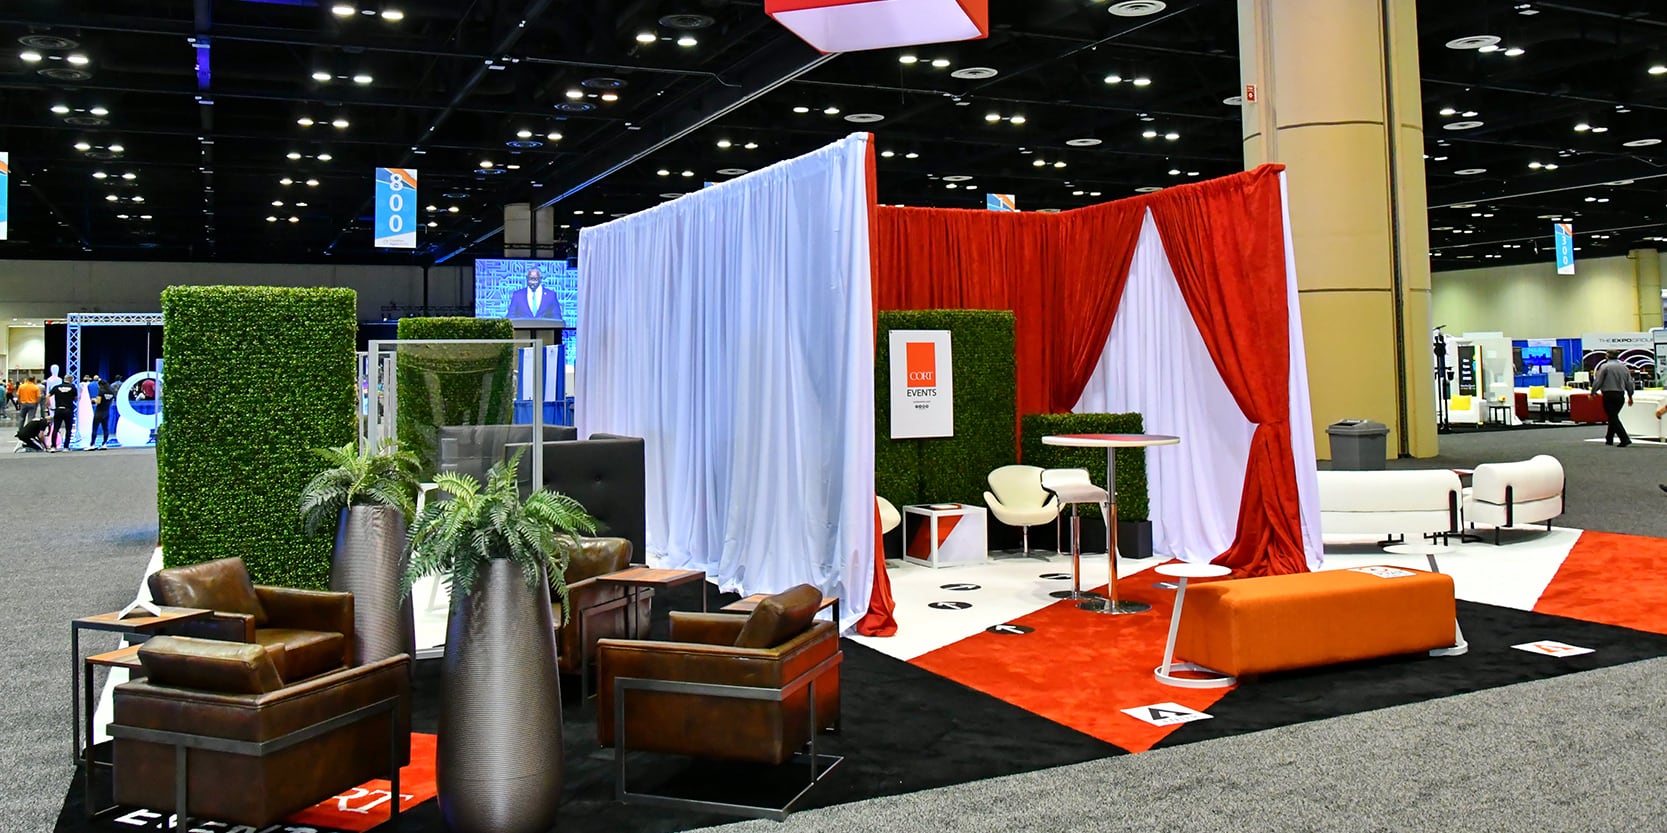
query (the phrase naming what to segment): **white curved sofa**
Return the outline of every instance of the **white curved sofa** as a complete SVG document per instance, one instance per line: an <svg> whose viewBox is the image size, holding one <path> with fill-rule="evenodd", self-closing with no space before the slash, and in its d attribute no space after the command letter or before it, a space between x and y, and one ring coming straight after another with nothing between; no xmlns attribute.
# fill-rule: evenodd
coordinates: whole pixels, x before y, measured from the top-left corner
<svg viewBox="0 0 1667 833"><path fill-rule="evenodd" d="M1467 525L1471 527L1481 524L1494 527L1494 543L1499 544L1499 529L1543 522L1550 530L1550 521L1563 513L1564 472L1559 460L1548 455L1537 455L1527 461L1481 464L1474 471L1471 488L1465 490L1464 515Z"/></svg>
<svg viewBox="0 0 1667 833"><path fill-rule="evenodd" d="M1330 535L1362 535L1405 536L1415 540L1427 535L1456 534L1460 529L1461 484L1457 473L1447 469L1425 470L1318 471L1322 534Z"/></svg>
<svg viewBox="0 0 1667 833"><path fill-rule="evenodd" d="M1622 406L1620 417L1622 424L1632 439L1646 439L1660 441L1667 438L1667 428L1662 419L1655 416L1655 409L1667 400L1667 393L1653 390L1642 390L1635 393L1632 404Z"/></svg>

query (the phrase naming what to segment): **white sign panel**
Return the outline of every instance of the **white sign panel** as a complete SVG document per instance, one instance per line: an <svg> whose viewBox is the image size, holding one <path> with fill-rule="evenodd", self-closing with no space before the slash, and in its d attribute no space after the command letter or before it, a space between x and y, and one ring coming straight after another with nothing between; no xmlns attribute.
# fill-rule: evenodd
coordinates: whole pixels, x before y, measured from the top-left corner
<svg viewBox="0 0 1667 833"><path fill-rule="evenodd" d="M1576 646L1552 640L1543 640L1535 642L1513 645L1513 648L1529 652L1558 658L1562 658L1594 653L1594 649Z"/></svg>
<svg viewBox="0 0 1667 833"><path fill-rule="evenodd" d="M1369 566L1365 567L1349 568L1353 571L1390 579L1412 576L1416 573L1406 570L1384 566Z"/></svg>
<svg viewBox="0 0 1667 833"><path fill-rule="evenodd" d="M1213 716L1170 702L1162 703L1120 710L1125 714L1154 726L1168 726L1208 719Z"/></svg>
<svg viewBox="0 0 1667 833"><path fill-rule="evenodd" d="M949 331L895 330L890 332L891 423L890 434L892 439L946 437L953 436L953 379L951 363L951 340Z"/></svg>

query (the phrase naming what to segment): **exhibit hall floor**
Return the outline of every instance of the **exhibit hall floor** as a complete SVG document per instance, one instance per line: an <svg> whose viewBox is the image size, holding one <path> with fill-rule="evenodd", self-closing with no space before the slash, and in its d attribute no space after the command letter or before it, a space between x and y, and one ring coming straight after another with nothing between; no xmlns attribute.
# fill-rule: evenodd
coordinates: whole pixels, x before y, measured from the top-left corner
<svg viewBox="0 0 1667 833"><path fill-rule="evenodd" d="M1667 497L1655 488L1662 462L1655 450L1594 448L1589 427L1447 437L1438 461L1397 461L1393 467L1465 466L1545 452L1562 459L1568 478L1566 525L1588 528L1510 534L1504 547L1470 543L1440 561L1456 581L1470 654L1460 657L1414 657L1268 676L1228 690L1200 692L1161 688L1149 676L1161 650L1172 592L1154 588L1150 562L1129 562L1121 589L1156 609L1131 617L1098 617L1047 597L1069 562L1011 561L940 570L898 566L892 570L901 629L897 638L846 641L844 732L825 745L848 759L785 826L792 829L1016 830L1346 830L1621 829L1667 813L1658 778L1667 756L1654 731L1667 710L1663 608L1667 540L1608 532L1667 536ZM15 517L37 519L38 543L0 555L29 586L4 615L8 667L0 790L8 829L133 830L143 824L81 823L81 796L70 775L66 619L118 607L134 594L154 543L154 459L145 451L0 458L0 477ZM569 698L565 716L568 777L561 830L672 831L721 823L721 817L615 805L608 754L594 744L594 707ZM1120 709L1169 701L1211 716L1176 726L1152 727L1123 714ZM437 661L418 664L416 730L435 731ZM633 758L646 778L697 791L713 787L673 761ZM1373 562L1419 566L1422 559L1379 555L1371 546L1336 545L1327 567ZM1551 638L1594 650L1566 659L1530 655L1510 645ZM391 830L439 830L438 812L429 800ZM659 606L688 610L698 598L673 592ZM751 774L722 769L706 774L733 785ZM1104 556L1084 561L1085 576L1104 576ZM109 493L96 509L68 512Z"/></svg>

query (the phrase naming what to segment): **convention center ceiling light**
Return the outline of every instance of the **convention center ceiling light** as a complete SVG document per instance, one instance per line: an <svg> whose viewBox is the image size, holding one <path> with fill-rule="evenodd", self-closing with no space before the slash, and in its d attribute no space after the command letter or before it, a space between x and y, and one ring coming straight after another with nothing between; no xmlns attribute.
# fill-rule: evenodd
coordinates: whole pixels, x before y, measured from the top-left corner
<svg viewBox="0 0 1667 833"><path fill-rule="evenodd" d="M333 77L330 73L322 71L316 71L311 74L312 80L322 83L326 83L332 80Z"/></svg>
<svg viewBox="0 0 1667 833"><path fill-rule="evenodd" d="M345 129L350 126L350 122L344 118L338 117L332 121L331 124L334 128L341 129Z"/></svg>
<svg viewBox="0 0 1667 833"><path fill-rule="evenodd" d="M997 69L987 67L966 67L952 72L951 77L966 80L983 80L992 78L999 74Z"/></svg>
<svg viewBox="0 0 1667 833"><path fill-rule="evenodd" d="M1075 138L1066 140L1065 144L1074 147L1090 147L1102 144L1102 140L1095 138Z"/></svg>
<svg viewBox="0 0 1667 833"><path fill-rule="evenodd" d="M1148 16L1163 11L1168 5L1161 0L1124 0L1108 7L1108 12L1113 15L1123 17L1135 17Z"/></svg>
<svg viewBox="0 0 1667 833"><path fill-rule="evenodd" d="M844 121L855 123L874 123L884 120L885 116L874 113L854 113L844 116Z"/></svg>
<svg viewBox="0 0 1667 833"><path fill-rule="evenodd" d="M1162 186L1143 186L1135 189L1136 193L1150 193L1162 190Z"/></svg>
<svg viewBox="0 0 1667 833"><path fill-rule="evenodd" d="M679 37L676 42L679 47L690 48L698 45L698 41L694 36L685 34Z"/></svg>
<svg viewBox="0 0 1667 833"><path fill-rule="evenodd" d="M20 59L27 63L37 63L43 60L43 56L38 52L31 50L23 52L19 54Z"/></svg>
<svg viewBox="0 0 1667 833"><path fill-rule="evenodd" d="M560 141L564 135L556 131L552 131L546 134L546 139L549 141Z"/></svg>
<svg viewBox="0 0 1667 833"><path fill-rule="evenodd" d="M836 106L830 106L821 111L826 115L837 115L842 111Z"/></svg>
<svg viewBox="0 0 1667 833"><path fill-rule="evenodd" d="M1658 63L1649 67L1647 71L1649 75L1660 75L1667 74L1667 64Z"/></svg>
<svg viewBox="0 0 1667 833"><path fill-rule="evenodd" d="M1658 138L1642 138L1621 143L1626 147L1645 147L1659 144L1663 141Z"/></svg>
<svg viewBox="0 0 1667 833"><path fill-rule="evenodd" d="M1454 170L1454 174L1463 176L1478 175L1486 172L1487 168L1467 168L1463 169Z"/></svg>
<svg viewBox="0 0 1667 833"><path fill-rule="evenodd" d="M1114 73L1105 76L1104 83L1113 85L1122 83L1124 79L1121 75Z"/></svg>
<svg viewBox="0 0 1667 833"><path fill-rule="evenodd" d="M1463 120L1449 123L1443 126L1445 130L1456 131L1460 131L1474 129L1483 126L1485 122L1478 120Z"/></svg>
<svg viewBox="0 0 1667 833"><path fill-rule="evenodd" d="M880 153L882 158L892 158L896 155L894 151L890 150L885 150Z"/></svg>
<svg viewBox="0 0 1667 833"><path fill-rule="evenodd" d="M1230 106L1241 106L1245 103L1242 95L1235 95L1223 99L1223 104Z"/></svg>
<svg viewBox="0 0 1667 833"><path fill-rule="evenodd" d="M1518 57L1525 53L1524 48L1513 46L1504 50L1503 54L1509 57Z"/></svg>
<svg viewBox="0 0 1667 833"><path fill-rule="evenodd" d="M353 6L343 3L338 3L333 6L331 10L334 15L344 17L350 16L355 14L357 10Z"/></svg>
<svg viewBox="0 0 1667 833"><path fill-rule="evenodd" d="M747 169L741 168L724 168L716 170L716 173L720 175L731 176L738 176L747 173Z"/></svg>
<svg viewBox="0 0 1667 833"><path fill-rule="evenodd" d="M944 58L933 59L931 65L935 68L942 69L947 68L951 65L951 61Z"/></svg>
<svg viewBox="0 0 1667 833"><path fill-rule="evenodd" d="M380 16L385 20L391 22L397 22L403 20L405 16L404 11L394 8L386 8L381 11Z"/></svg>
<svg viewBox="0 0 1667 833"><path fill-rule="evenodd" d="M1450 40L1445 44L1447 48L1458 50L1477 49L1488 46L1495 46L1500 42L1501 38L1495 35L1473 35Z"/></svg>
<svg viewBox="0 0 1667 833"><path fill-rule="evenodd" d="M1149 77L1139 76L1133 79L1131 83L1135 86L1140 87L1149 86L1152 82Z"/></svg>
<svg viewBox="0 0 1667 833"><path fill-rule="evenodd" d="M304 116L297 119L297 124L304 127L309 127L314 125L315 121L309 117Z"/></svg>
<svg viewBox="0 0 1667 833"><path fill-rule="evenodd" d="M805 114L810 112L810 108L803 106L797 106L793 108L793 112L799 114Z"/></svg>
<svg viewBox="0 0 1667 833"><path fill-rule="evenodd" d="M765 0L765 12L777 22L814 47L825 53L868 50L968 40L986 37L989 32L988 0L831 0ZM949 66L948 59L933 60L933 66L941 69Z"/></svg>
<svg viewBox="0 0 1667 833"><path fill-rule="evenodd" d="M640 44L651 44L657 42L658 36L651 32L644 31L637 34L635 40Z"/></svg>
<svg viewBox="0 0 1667 833"><path fill-rule="evenodd" d="M359 85L369 85L374 81L373 76L367 74L361 73L353 76L352 80Z"/></svg>

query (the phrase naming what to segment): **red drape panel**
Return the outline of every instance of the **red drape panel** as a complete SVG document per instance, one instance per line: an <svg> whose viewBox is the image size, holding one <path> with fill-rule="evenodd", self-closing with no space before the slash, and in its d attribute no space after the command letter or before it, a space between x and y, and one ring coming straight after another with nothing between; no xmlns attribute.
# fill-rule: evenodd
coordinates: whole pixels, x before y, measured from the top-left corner
<svg viewBox="0 0 1667 833"><path fill-rule="evenodd" d="M1243 174L1165 190L1149 202L1178 284L1215 365L1247 419L1256 425L1244 478L1244 488L1235 541L1216 561L1242 575L1267 575L1308 571L1300 528L1300 510L1291 437L1289 395L1289 316L1279 166L1265 166Z"/></svg>
<svg viewBox="0 0 1667 833"><path fill-rule="evenodd" d="M895 605L887 572L878 503L874 506L875 545L875 570L867 612L854 628L860 635L888 637L895 634L897 627L894 615ZM879 253L874 230L877 224L877 194L876 165L873 134L869 134L866 163L869 227L870 238L871 294L874 300L875 332L877 339L878 293L879 282L875 279L878 271Z"/></svg>
<svg viewBox="0 0 1667 833"><path fill-rule="evenodd" d="M1068 214L1014 213L977 210L880 207L872 233L878 256L874 277L880 310L941 309L985 309L1014 311L1019 414L1067 412L1075 404L1093 371L1112 326L1138 236L1143 203L1130 199Z"/></svg>

